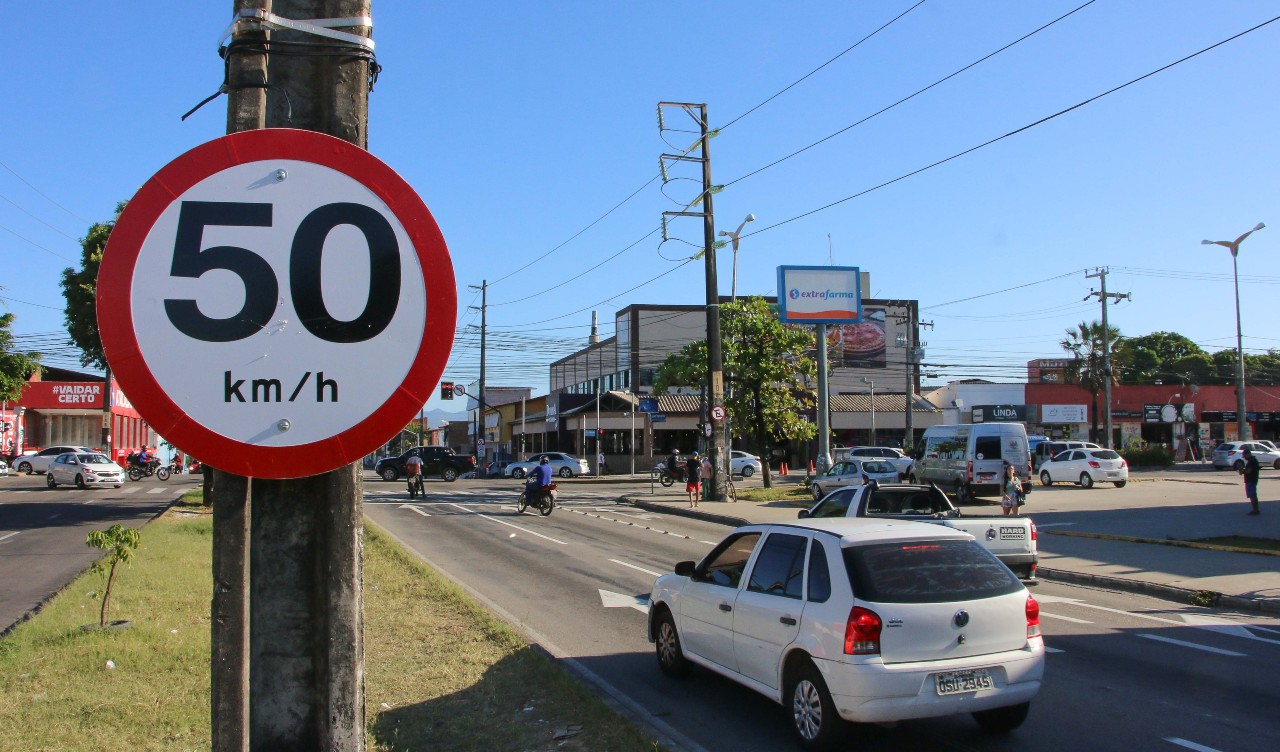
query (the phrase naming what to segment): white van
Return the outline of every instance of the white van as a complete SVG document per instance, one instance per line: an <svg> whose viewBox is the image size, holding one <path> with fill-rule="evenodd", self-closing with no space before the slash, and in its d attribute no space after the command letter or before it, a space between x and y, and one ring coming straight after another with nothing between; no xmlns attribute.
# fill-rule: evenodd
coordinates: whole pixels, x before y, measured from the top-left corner
<svg viewBox="0 0 1280 752"><path fill-rule="evenodd" d="M1031 492L1031 459L1025 427L1018 423L981 423L971 424L937 425L927 428L915 452L910 479L912 483L933 483L956 494L958 504L979 496L1002 496L1002 478L1006 464L1013 464L1027 494Z"/></svg>

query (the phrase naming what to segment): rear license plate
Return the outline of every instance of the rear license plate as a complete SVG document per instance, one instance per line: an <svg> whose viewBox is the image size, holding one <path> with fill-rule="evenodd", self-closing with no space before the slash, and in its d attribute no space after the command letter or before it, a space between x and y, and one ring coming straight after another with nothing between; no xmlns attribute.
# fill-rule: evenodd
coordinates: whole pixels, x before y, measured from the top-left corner
<svg viewBox="0 0 1280 752"><path fill-rule="evenodd" d="M937 694L941 696L965 693L994 688L994 683L987 669L976 669L972 670L948 672L936 674L935 679Z"/></svg>
<svg viewBox="0 0 1280 752"><path fill-rule="evenodd" d="M977 474L977 478L979 481L988 482L992 481L995 477L996 473L987 473L981 472Z"/></svg>
<svg viewBox="0 0 1280 752"><path fill-rule="evenodd" d="M999 530L999 535L1000 539L1020 539L1025 537L1025 529L1021 527L1011 526L1001 526Z"/></svg>

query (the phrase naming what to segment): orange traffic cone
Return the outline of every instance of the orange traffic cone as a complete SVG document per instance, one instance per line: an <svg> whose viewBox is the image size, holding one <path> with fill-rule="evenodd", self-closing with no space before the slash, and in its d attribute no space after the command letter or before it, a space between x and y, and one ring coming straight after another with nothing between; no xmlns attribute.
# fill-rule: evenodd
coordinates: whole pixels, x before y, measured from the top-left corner
<svg viewBox="0 0 1280 752"><path fill-rule="evenodd" d="M780 461L779 475L784 477L789 475L788 466L785 460Z"/></svg>
<svg viewBox="0 0 1280 752"><path fill-rule="evenodd" d="M815 469L814 461L810 459L809 466L809 470L808 474L811 476L814 475Z"/></svg>

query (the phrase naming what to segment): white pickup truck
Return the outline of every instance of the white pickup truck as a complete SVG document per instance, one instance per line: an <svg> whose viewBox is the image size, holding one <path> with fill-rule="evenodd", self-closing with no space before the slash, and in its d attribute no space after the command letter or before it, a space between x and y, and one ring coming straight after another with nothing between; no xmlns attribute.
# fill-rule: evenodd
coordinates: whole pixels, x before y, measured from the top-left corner
<svg viewBox="0 0 1280 752"><path fill-rule="evenodd" d="M940 524L969 533L984 547L995 555L1023 580L1034 581L1038 564L1037 533L1034 523L1028 516L976 515L963 512L952 504L944 492L932 485L884 484L869 483L865 485L842 488L832 492L812 507L799 512L799 518L849 517L891 518Z"/></svg>

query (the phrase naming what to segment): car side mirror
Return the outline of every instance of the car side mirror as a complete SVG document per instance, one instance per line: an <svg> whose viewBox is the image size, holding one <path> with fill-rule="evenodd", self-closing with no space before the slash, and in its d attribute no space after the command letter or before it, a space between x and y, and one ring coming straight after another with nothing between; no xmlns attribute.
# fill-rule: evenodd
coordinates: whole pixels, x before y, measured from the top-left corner
<svg viewBox="0 0 1280 752"><path fill-rule="evenodd" d="M807 508L799 511L797 515L799 519L805 519L810 517L810 512Z"/></svg>
<svg viewBox="0 0 1280 752"><path fill-rule="evenodd" d="M687 577L691 577L695 574L696 563L690 560L677 562L674 570L676 575Z"/></svg>

